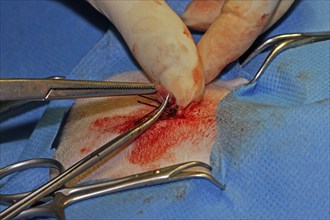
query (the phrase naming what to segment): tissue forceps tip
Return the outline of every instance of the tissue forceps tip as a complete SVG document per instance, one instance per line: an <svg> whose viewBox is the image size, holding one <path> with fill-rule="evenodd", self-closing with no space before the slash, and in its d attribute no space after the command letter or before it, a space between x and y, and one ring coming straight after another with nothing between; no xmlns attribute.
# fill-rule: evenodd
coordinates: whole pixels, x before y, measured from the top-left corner
<svg viewBox="0 0 330 220"><path fill-rule="evenodd" d="M287 49L307 44L321 41L330 40L330 30L325 32L300 33L294 33L277 35L270 38L265 41L254 50L241 64L241 66L244 66L260 53L269 48L273 47L271 51L266 58L253 78L247 83L244 85L249 85L255 83L261 76L264 72L267 67L270 63L278 54Z"/></svg>
<svg viewBox="0 0 330 220"><path fill-rule="evenodd" d="M148 175L151 179L160 180L159 183L167 182L176 181L189 178L203 178L208 180L214 184L218 187L223 190L225 189L225 185L221 183L213 177L210 173L212 169L213 168L209 165L205 163L198 161L189 161L191 162L186 162L159 169L148 173L148 171L144 177L148 177Z"/></svg>
<svg viewBox="0 0 330 220"><path fill-rule="evenodd" d="M222 190L226 189L226 185L220 182L212 175L211 174L212 167L209 165L205 163L197 161L190 161L192 162L183 163L175 166L178 166L173 170L169 176L169 178L176 179L176 180L182 178L201 178L209 180L211 182ZM203 168L201 169L194 169L196 168ZM205 169L206 170L208 171L206 173ZM192 170L188 170L191 169L192 167Z"/></svg>

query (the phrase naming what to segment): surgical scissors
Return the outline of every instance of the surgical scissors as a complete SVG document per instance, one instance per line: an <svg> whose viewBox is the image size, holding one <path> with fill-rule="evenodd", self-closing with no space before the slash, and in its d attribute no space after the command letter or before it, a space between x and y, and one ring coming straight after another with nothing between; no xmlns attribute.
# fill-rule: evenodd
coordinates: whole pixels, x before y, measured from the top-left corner
<svg viewBox="0 0 330 220"><path fill-rule="evenodd" d="M244 66L260 53L269 48L273 47L271 51L266 58L258 70L253 79L249 81L246 85L254 84L261 76L270 63L278 54L287 49L307 44L326 40L330 40L330 31L327 32L302 33L294 33L278 35L272 37L268 39L256 48L241 64L241 66Z"/></svg>
<svg viewBox="0 0 330 220"><path fill-rule="evenodd" d="M56 191L49 197L44 199L41 204L23 211L16 218L46 217L55 217L59 219L65 219L64 208L70 204L94 197L133 189L187 179L192 178L200 178L208 180L220 189L224 189L226 187L218 181L210 174L211 166L202 162L193 161L181 163L158 169L111 180L103 181L92 184L82 184L79 186L63 188ZM61 173L61 167L58 161L51 159L33 159L8 166L4 169L4 173L0 177L3 177L18 171L35 166L47 166L58 169ZM1 201L11 203L25 196L25 194L12 194L10 195L1 195Z"/></svg>
<svg viewBox="0 0 330 220"><path fill-rule="evenodd" d="M100 161L107 156L118 150L123 146L128 143L141 134L148 128L157 121L165 109L167 105L170 95L167 95L164 101L156 111L154 111L150 117L133 128L121 134L112 140L105 144L82 159L42 186L35 190L6 209L0 214L0 219L8 219L12 218L16 216L23 211L33 205L38 201L43 198L50 195L54 192L72 179L80 174ZM2 169L0 173L4 172Z"/></svg>

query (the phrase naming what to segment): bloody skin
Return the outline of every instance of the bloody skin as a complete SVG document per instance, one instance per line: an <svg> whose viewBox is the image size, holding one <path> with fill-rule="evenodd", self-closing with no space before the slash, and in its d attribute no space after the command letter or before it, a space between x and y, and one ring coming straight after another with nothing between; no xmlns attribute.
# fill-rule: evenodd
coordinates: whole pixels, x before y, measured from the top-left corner
<svg viewBox="0 0 330 220"><path fill-rule="evenodd" d="M190 140L193 144L197 144L205 138L210 138L214 140L216 134L215 121L215 111L218 101L215 99L205 99L200 102L193 102L185 108L176 106L174 97L171 99L167 108L169 114L165 113L162 117L143 134L133 142L134 147L128 157L129 161L134 164L144 164L151 163L159 159L173 146L184 143L185 141ZM147 106L146 108L137 110L124 115L116 115L99 118L91 122L89 127L91 131L95 131L98 133L123 133L137 125L147 112L153 109Z"/></svg>
<svg viewBox="0 0 330 220"><path fill-rule="evenodd" d="M102 162L82 178L78 181L85 181L95 179L113 177L120 177L171 165L175 163L185 162L195 160L210 163L210 153L215 141L216 133L216 109L220 101L228 94L229 90L210 85L208 85L205 92L204 97L200 102L194 102L184 108L182 107L178 108L175 103L175 99L171 98L169 106L166 108L167 113L159 120L131 143L119 151L109 157L105 158ZM155 107L149 105L159 106L157 102L137 96L129 96L127 97L112 97L78 100L72 109L63 130L59 145L55 157L67 168L110 140L125 131L131 128L141 121L141 118L146 118L150 112L155 110ZM140 74L130 72L129 74L121 74L116 78L112 78L112 80L121 81L125 80L129 81L146 82L145 77L142 81ZM154 97L159 103L167 95L167 91L163 94L160 87L159 95ZM138 103L138 99L151 105L142 104Z"/></svg>
<svg viewBox="0 0 330 220"><path fill-rule="evenodd" d="M170 95L169 100L167 105L161 118L170 117L173 115L175 115L180 107L177 105L175 97L171 94L169 92L166 88L160 85L159 84L156 89L158 93L156 95L156 102L158 102L160 104L165 101L165 99L169 93Z"/></svg>

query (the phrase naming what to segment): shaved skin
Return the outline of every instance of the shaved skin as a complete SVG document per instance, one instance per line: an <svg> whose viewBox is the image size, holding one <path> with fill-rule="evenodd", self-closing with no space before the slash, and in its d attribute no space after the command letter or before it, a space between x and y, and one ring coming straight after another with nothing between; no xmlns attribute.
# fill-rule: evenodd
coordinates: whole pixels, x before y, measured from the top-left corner
<svg viewBox="0 0 330 220"><path fill-rule="evenodd" d="M216 109L219 103L231 90L213 84L207 86L203 100L199 102L193 102L185 108L181 107L176 114L159 120L144 133L121 151L117 152L90 169L76 179L75 182L105 178L115 178L159 168L177 163L197 160L210 164L210 153L215 141L217 132L215 115ZM124 97L114 97L98 98L78 100L72 108L61 135L59 145L54 157L61 162L67 168L96 149L120 134L135 126L138 122L156 108L145 104L137 103L139 99L142 103L147 103L158 106L159 104L151 100L137 96L128 96ZM143 82L148 82L142 73L138 71L119 74L111 78L111 80Z"/></svg>

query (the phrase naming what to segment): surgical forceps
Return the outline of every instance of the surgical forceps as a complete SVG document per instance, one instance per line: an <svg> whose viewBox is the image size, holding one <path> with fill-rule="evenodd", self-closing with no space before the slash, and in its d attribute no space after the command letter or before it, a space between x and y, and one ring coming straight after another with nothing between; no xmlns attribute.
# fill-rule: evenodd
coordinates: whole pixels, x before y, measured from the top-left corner
<svg viewBox="0 0 330 220"><path fill-rule="evenodd" d="M312 33L297 33L285 34L274 36L270 38L264 42L253 51L241 64L241 66L244 66L260 53L269 48L273 47L271 51L268 55L255 75L252 80L244 85L249 85L255 83L261 76L264 72L267 67L270 63L278 54L287 49L307 44L326 40L330 40L330 32L316 32Z"/></svg>
<svg viewBox="0 0 330 220"><path fill-rule="evenodd" d="M143 95L156 93L157 85L150 83L115 82L103 81L75 80L66 80L62 77L57 76L44 79L12 79L8 78L4 79L0 79L0 114L21 106L32 101L42 101L64 99L87 98L108 96L131 95Z"/></svg>
<svg viewBox="0 0 330 220"><path fill-rule="evenodd" d="M155 170L120 178L92 184L83 184L79 186L63 188L56 191L49 197L44 199L43 204L32 207L20 213L16 218L47 217L55 217L59 219L65 219L64 207L76 202L98 196L134 189L142 187L155 185L192 178L200 178L208 180L223 190L225 186L219 182L210 174L211 168L210 166L204 163L196 161L188 162L177 164ZM31 159L33 160L23 161L3 168L3 173L0 178L18 171L30 168L36 166L47 166L58 169L61 173L62 168L60 163L53 159ZM22 194L1 195L1 201L11 203L25 196L23 192Z"/></svg>
<svg viewBox="0 0 330 220"><path fill-rule="evenodd" d="M117 82L105 81L75 80L68 80L58 77L53 78L43 79L18 79L12 78L0 79L0 101L7 100L40 100L38 101L65 99L86 98L93 97L113 96L126 95L137 95L152 94L157 92L157 85L150 83Z"/></svg>
<svg viewBox="0 0 330 220"><path fill-rule="evenodd" d="M80 174L100 161L107 156L118 150L123 146L131 141L142 133L154 123L155 123L164 111L169 99L169 94L157 110L152 113L151 117L144 121L139 124L133 128L121 134L112 140L102 146L79 161L48 182L15 203L3 211L0 215L0 219L9 219L14 217L26 209L30 207L43 198L50 195L58 189ZM0 174L4 173L6 172L2 168Z"/></svg>

